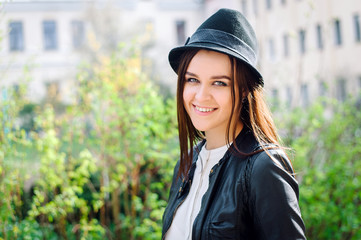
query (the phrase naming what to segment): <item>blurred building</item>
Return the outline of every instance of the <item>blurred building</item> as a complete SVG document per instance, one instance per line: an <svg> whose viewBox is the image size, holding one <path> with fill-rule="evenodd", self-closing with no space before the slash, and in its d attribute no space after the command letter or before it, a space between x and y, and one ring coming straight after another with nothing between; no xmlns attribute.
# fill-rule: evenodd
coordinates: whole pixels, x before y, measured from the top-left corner
<svg viewBox="0 0 361 240"><path fill-rule="evenodd" d="M354 96L361 92L361 2L357 0L340 1L336 0L238 0L236 1L229 1L231 6L243 12L254 26L259 42L259 67L264 77L267 94L274 99L275 103L281 101L292 107L298 106L305 107L320 96L326 96L335 98L343 102L349 94ZM209 13L224 5L220 0L208 0L207 4Z"/></svg>
<svg viewBox="0 0 361 240"><path fill-rule="evenodd" d="M38 0L14 1L3 4L0 27L3 38L0 50L1 85L14 85L23 75L24 66L30 65L31 88L29 93L33 99L41 99L49 93L58 94L61 101L71 101L73 95L75 78L77 67L82 61L91 58L86 53L92 50L114 50L119 41L128 42L137 36L143 39L142 45L144 60L144 69L152 78L170 87L174 93L177 78L169 66L167 57L169 50L175 46L184 44L185 39L193 33L201 22L221 7L237 9L244 13L254 27L259 40L259 68L264 77L266 93L277 102L286 102L289 107L301 106L305 107L320 96L330 96L342 101L350 94L354 95L361 91L361 32L360 28L361 5L359 0L340 1L336 0L112 0Z"/></svg>
<svg viewBox="0 0 361 240"><path fill-rule="evenodd" d="M91 52L110 52L116 50L119 42L131 43L135 38L141 46L144 59L144 69L154 80L159 81L174 90L176 85L176 76L170 68L167 59L168 52L174 46L184 44L186 38L203 18L201 9L202 3L196 0L63 0L15 0L10 2L1 3L1 9L0 30L3 38L0 42L0 86L19 84L25 76L30 79L29 88L29 96L32 100L39 101L50 95L64 102L70 102L74 101L75 80L79 65L85 61L91 61ZM30 69L28 73L24 75L24 68Z"/></svg>

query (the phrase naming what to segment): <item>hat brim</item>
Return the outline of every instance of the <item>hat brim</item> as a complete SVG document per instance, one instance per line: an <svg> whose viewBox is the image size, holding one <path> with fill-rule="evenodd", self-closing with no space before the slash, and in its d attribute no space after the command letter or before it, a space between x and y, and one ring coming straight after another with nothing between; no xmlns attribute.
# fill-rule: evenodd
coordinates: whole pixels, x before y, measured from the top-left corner
<svg viewBox="0 0 361 240"><path fill-rule="evenodd" d="M261 74L248 62L247 58L246 58L238 53L231 50L215 44L209 43L193 43L191 44L174 48L170 51L168 56L169 62L173 70L178 74L178 69L180 62L182 54L187 51L193 49L204 49L218 52L226 54L236 58L240 60L244 63L250 68L257 78L258 83L262 86L264 85L263 79Z"/></svg>

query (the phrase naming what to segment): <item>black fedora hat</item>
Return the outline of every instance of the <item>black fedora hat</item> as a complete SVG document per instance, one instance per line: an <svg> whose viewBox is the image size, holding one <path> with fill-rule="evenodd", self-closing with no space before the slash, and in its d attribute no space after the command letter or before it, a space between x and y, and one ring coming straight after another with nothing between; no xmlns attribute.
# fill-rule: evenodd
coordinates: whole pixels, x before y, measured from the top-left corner
<svg viewBox="0 0 361 240"><path fill-rule="evenodd" d="M227 54L236 58L244 62L256 75L258 79L258 84L263 85L263 80L261 75L256 68L257 60L257 40L253 29L245 17L239 12L235 10L227 9L224 8L219 10L207 19L186 42L184 46L174 48L170 52L168 57L172 69L177 73L178 68L181 56L184 52L190 49L207 49Z"/></svg>

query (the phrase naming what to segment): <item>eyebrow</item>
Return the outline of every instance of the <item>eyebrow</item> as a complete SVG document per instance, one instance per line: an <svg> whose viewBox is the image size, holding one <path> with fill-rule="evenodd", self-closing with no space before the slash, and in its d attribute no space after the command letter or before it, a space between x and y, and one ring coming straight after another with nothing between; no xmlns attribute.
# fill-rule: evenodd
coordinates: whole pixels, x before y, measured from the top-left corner
<svg viewBox="0 0 361 240"><path fill-rule="evenodd" d="M229 76L225 75L214 75L216 76L212 76L211 79L227 79L231 81L231 78ZM195 77L199 78L198 77L198 75L194 73L188 72L187 71L185 75L189 75Z"/></svg>

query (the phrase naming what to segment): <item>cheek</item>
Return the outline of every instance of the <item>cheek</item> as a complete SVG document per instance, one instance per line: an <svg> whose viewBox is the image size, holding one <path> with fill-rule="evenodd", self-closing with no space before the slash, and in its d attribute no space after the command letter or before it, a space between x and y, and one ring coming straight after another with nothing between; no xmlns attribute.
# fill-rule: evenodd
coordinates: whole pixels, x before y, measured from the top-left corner
<svg viewBox="0 0 361 240"><path fill-rule="evenodd" d="M220 105L223 106L224 110L228 111L226 112L231 112L232 110L232 97L229 91L225 91L227 92L220 93L216 98L217 98Z"/></svg>
<svg viewBox="0 0 361 240"><path fill-rule="evenodd" d="M186 108L187 109L189 103L193 97L193 92L190 87L184 86L183 95L183 101Z"/></svg>
<svg viewBox="0 0 361 240"><path fill-rule="evenodd" d="M233 110L232 101L232 97L230 93L229 94L225 94L222 96L221 96L218 98L220 102L218 102L222 105L223 109L223 113L225 120L226 118L228 122L229 121L233 111L232 121L238 119L237 106L237 99L235 99L235 105Z"/></svg>

